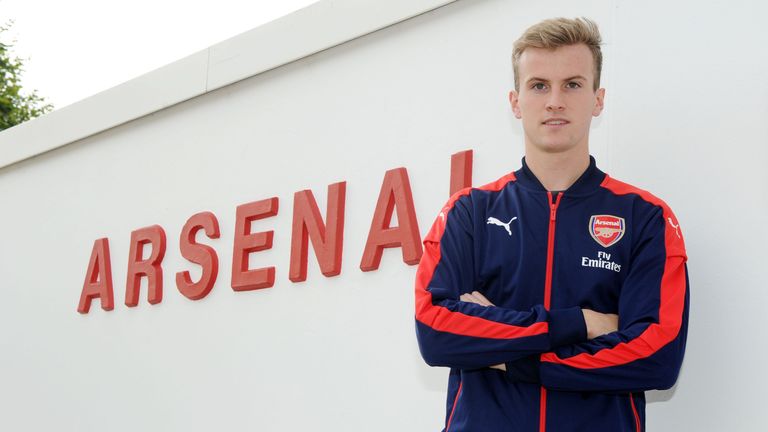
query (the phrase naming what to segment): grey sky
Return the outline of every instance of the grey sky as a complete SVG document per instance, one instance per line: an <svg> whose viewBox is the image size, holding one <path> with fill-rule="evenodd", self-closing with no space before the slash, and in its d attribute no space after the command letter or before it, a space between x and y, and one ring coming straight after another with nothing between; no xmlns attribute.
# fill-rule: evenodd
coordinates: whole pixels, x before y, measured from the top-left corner
<svg viewBox="0 0 768 432"><path fill-rule="evenodd" d="M58 109L188 55L313 3L316 0L224 0L210 1L188 0L140 0L124 1L70 0L65 1L41 0L0 0L0 23L14 20L11 31L4 34L3 41L7 43L16 39L12 53L24 59L25 71L22 82L25 89L35 89Z"/></svg>

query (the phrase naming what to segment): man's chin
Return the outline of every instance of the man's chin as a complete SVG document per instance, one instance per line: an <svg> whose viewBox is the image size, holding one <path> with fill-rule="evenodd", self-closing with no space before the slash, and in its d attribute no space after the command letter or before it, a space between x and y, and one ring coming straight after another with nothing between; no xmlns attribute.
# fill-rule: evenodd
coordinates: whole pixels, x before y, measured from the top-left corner
<svg viewBox="0 0 768 432"><path fill-rule="evenodd" d="M577 146L570 143L561 142L555 141L549 141L532 145L538 152L550 154L556 154L568 152L574 149Z"/></svg>

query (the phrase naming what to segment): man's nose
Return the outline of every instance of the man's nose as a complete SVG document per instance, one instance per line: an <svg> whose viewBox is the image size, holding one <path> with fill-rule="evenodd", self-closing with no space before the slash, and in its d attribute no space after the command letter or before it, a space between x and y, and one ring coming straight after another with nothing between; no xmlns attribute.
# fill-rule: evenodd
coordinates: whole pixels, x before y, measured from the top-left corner
<svg viewBox="0 0 768 432"><path fill-rule="evenodd" d="M546 105L546 109L549 111L560 111L564 110L565 106L562 95L562 92L557 89L555 89L550 92L549 98Z"/></svg>

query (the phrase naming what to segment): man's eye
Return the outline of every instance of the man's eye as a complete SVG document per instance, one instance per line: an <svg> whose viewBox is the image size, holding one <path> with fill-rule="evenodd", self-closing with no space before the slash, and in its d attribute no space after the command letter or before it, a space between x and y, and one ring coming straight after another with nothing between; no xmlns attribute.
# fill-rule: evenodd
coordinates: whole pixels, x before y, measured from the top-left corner
<svg viewBox="0 0 768 432"><path fill-rule="evenodd" d="M535 83L534 85L533 83L532 89L539 90L544 90L546 87L547 86L543 83Z"/></svg>
<svg viewBox="0 0 768 432"><path fill-rule="evenodd" d="M579 88L582 86L579 83L575 82L570 82L567 84L568 88L575 89L575 88Z"/></svg>

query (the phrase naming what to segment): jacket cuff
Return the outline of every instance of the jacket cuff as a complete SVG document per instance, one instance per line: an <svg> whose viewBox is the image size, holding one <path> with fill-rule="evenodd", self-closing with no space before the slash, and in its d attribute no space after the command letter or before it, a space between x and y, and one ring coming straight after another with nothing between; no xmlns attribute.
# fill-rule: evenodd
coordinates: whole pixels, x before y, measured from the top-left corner
<svg viewBox="0 0 768 432"><path fill-rule="evenodd" d="M523 358L505 363L506 369L505 377L514 382L521 382L538 384L541 382L540 375L540 355L532 355Z"/></svg>
<svg viewBox="0 0 768 432"><path fill-rule="evenodd" d="M551 310L549 314L549 329L550 341L552 348L583 342L587 340L587 331L583 313L580 307L571 307L573 308Z"/></svg>

